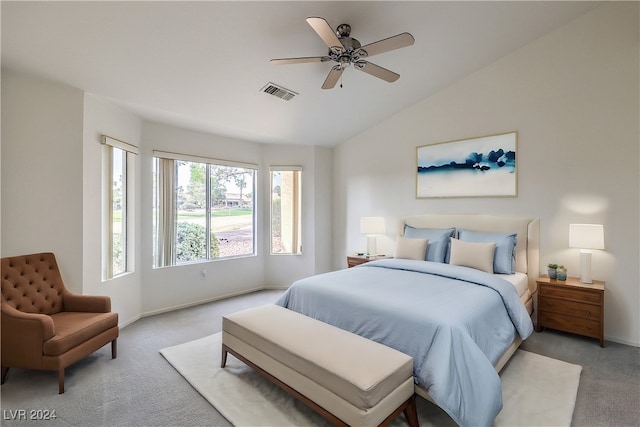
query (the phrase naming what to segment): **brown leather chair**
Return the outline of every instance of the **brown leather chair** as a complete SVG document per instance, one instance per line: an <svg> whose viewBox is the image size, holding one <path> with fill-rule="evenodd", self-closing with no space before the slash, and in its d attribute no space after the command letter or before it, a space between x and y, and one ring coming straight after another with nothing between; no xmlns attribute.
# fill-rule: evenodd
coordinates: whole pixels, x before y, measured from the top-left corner
<svg viewBox="0 0 640 427"><path fill-rule="evenodd" d="M110 297L78 295L69 292L64 285L53 253L42 253L23 256L1 258L2 293L1 308L1 353L2 385L10 367L19 368L58 371L59 393L64 393L64 369L111 342L113 358L117 358L118 314L111 312Z"/></svg>

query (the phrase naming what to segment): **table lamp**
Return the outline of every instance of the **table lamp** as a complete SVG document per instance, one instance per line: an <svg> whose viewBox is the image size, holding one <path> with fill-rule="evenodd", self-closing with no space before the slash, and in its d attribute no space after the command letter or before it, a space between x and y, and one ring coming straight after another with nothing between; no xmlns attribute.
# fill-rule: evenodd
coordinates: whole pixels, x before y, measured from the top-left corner
<svg viewBox="0 0 640 427"><path fill-rule="evenodd" d="M376 244L376 234L385 234L385 219L382 217L361 217L360 226L360 233L367 235L367 257L374 257L377 255Z"/></svg>
<svg viewBox="0 0 640 427"><path fill-rule="evenodd" d="M570 224L569 235L569 246L573 248L580 248L580 281L583 283L592 283L591 274L591 249L604 249L604 238L603 225L599 224Z"/></svg>

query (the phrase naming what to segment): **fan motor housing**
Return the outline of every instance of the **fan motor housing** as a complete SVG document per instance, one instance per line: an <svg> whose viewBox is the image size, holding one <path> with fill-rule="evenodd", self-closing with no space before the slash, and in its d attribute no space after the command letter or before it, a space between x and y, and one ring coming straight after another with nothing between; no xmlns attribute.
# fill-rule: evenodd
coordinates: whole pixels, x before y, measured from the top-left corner
<svg viewBox="0 0 640 427"><path fill-rule="evenodd" d="M347 64L358 60L360 55L357 53L361 47L361 43L356 39L344 35L339 37L339 40L343 46L344 50L340 49L339 52L329 48L329 56L336 62L343 64ZM348 24L344 24L339 26L337 32L339 35L341 26Z"/></svg>
<svg viewBox="0 0 640 427"><path fill-rule="evenodd" d="M340 41L343 45L347 52L352 52L360 48L361 47L361 43L357 40L353 38L349 37L340 37L339 39Z"/></svg>
<svg viewBox="0 0 640 427"><path fill-rule="evenodd" d="M344 24L344 23L339 25L336 29L336 35L340 38L345 37L349 37L351 29L350 25L348 24Z"/></svg>

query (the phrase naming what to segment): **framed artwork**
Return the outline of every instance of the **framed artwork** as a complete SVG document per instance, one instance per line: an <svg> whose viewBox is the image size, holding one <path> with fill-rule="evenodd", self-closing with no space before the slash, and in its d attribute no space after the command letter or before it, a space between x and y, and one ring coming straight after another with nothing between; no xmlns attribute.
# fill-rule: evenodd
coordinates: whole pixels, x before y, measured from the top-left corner
<svg viewBox="0 0 640 427"><path fill-rule="evenodd" d="M439 143L417 147L416 194L417 198L454 197L517 197L517 160L516 156L517 132L507 133Z"/></svg>

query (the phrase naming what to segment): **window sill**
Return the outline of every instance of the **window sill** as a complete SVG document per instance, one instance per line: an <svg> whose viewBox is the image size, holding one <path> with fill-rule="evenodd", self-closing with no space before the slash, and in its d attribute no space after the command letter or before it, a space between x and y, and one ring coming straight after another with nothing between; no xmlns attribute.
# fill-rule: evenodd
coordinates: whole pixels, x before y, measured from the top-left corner
<svg viewBox="0 0 640 427"><path fill-rule="evenodd" d="M102 279L101 283L104 284L110 282L119 280L126 277L134 274L136 272L134 271L128 271L119 274L110 278L104 279Z"/></svg>

